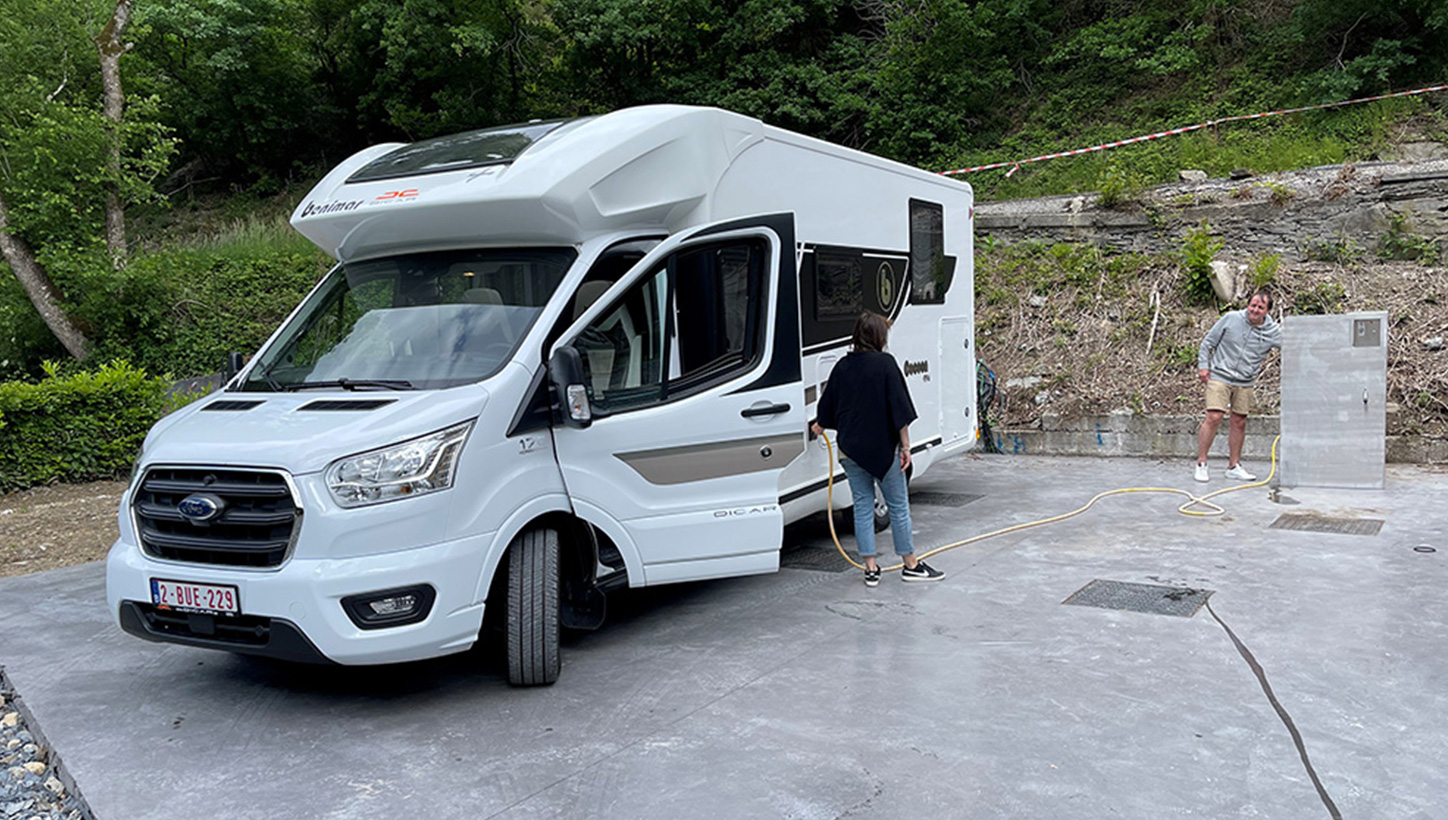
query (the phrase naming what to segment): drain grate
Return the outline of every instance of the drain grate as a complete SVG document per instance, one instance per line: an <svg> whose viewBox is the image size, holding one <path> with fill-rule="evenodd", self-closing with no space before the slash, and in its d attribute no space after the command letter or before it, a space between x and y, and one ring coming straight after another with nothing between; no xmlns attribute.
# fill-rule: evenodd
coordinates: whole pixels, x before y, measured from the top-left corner
<svg viewBox="0 0 1448 820"><path fill-rule="evenodd" d="M909 500L911 505L926 505L956 507L960 507L983 498L983 495L929 491L918 491L910 494Z"/></svg>
<svg viewBox="0 0 1448 820"><path fill-rule="evenodd" d="M843 572L854 568L842 558L836 549L804 548L782 551L780 559L781 568L799 569L828 572Z"/></svg>
<svg viewBox="0 0 1448 820"><path fill-rule="evenodd" d="M1215 591L1212 590L1123 582L1095 579L1064 600L1062 604L1140 612L1190 618L1194 616L1199 609Z"/></svg>
<svg viewBox="0 0 1448 820"><path fill-rule="evenodd" d="M1283 513L1268 527L1272 529L1370 536L1378 534L1385 521L1378 519L1367 519L1332 517L1310 514Z"/></svg>

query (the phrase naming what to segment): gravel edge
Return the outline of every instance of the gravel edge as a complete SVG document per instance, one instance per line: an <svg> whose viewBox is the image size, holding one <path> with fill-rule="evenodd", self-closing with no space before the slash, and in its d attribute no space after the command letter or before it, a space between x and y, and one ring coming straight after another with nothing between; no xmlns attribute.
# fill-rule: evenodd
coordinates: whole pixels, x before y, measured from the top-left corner
<svg viewBox="0 0 1448 820"><path fill-rule="evenodd" d="M57 753L43 735L35 718L0 665L0 765L0 818L6 820L96 820L95 816Z"/></svg>

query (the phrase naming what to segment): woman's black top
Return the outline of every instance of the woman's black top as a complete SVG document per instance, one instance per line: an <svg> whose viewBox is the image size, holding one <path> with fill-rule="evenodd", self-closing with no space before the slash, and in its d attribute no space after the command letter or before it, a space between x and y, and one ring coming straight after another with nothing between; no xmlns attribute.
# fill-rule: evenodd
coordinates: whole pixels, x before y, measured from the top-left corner
<svg viewBox="0 0 1448 820"><path fill-rule="evenodd" d="M838 431L837 442L840 451L877 478L883 478L895 462L895 451L900 442L898 432L918 417L902 373L893 357L889 353L856 351L848 354L834 366L817 409L817 420L820 426Z"/></svg>

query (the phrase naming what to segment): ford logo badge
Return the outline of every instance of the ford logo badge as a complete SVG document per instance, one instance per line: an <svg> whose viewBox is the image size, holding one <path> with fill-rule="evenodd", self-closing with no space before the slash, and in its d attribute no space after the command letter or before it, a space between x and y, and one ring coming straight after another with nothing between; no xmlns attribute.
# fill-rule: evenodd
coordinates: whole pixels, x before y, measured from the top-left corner
<svg viewBox="0 0 1448 820"><path fill-rule="evenodd" d="M225 505L224 501L216 495L205 493L198 493L186 497L178 504L177 509L180 514L193 523L200 524L208 523L216 518L223 512Z"/></svg>

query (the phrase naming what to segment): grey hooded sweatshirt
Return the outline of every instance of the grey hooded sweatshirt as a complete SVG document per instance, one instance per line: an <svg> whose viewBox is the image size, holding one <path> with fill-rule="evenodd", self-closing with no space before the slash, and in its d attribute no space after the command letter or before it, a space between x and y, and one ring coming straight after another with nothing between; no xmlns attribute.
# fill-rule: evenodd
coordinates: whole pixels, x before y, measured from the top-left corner
<svg viewBox="0 0 1448 820"><path fill-rule="evenodd" d="M1262 324L1255 327L1248 322L1247 311L1243 309L1224 314L1205 336L1199 349L1198 368L1210 370L1210 378L1237 387L1252 387L1264 359L1271 349L1281 347L1281 326L1269 315L1265 316Z"/></svg>

